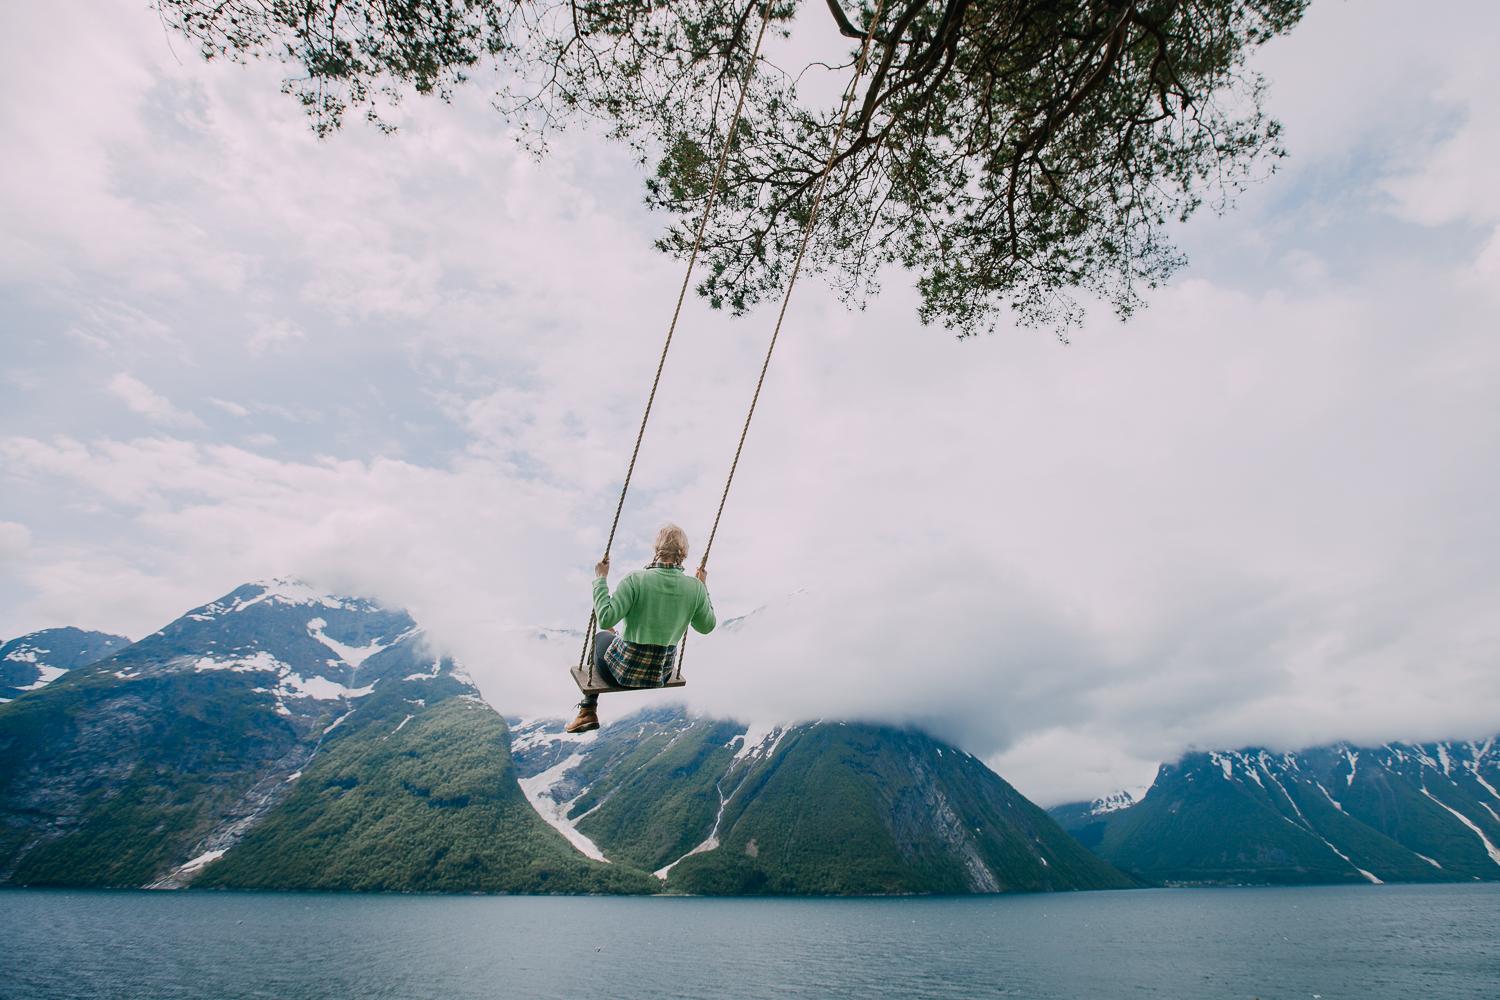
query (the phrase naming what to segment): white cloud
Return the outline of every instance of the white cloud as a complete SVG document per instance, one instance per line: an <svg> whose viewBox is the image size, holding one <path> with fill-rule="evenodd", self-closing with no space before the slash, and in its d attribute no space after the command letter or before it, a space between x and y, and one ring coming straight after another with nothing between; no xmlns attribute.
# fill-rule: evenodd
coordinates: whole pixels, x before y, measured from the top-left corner
<svg viewBox="0 0 1500 1000"><path fill-rule="evenodd" d="M233 416L243 418L249 416L250 412L248 408L239 403L214 397L209 397L208 402L219 409Z"/></svg>
<svg viewBox="0 0 1500 1000"><path fill-rule="evenodd" d="M203 426L202 421L192 413L174 406L168 399L156 392L143 382L127 373L121 372L115 374L108 382L108 390L133 412L161 426L179 428L194 428Z"/></svg>
<svg viewBox="0 0 1500 1000"><path fill-rule="evenodd" d="M1470 276L1475 286L1486 291L1493 297L1500 298L1500 226L1496 226L1475 259Z"/></svg>
<svg viewBox="0 0 1500 1000"><path fill-rule="evenodd" d="M1480 234L1471 267L1470 278L1478 286L1498 295L1500 286L1500 190L1494 182L1495 165L1500 159L1500 112L1491 96L1496 82L1491 55L1461 48L1439 77L1440 85L1434 96L1445 113L1420 134L1421 142L1407 155L1404 169L1387 179L1382 186L1393 201L1397 215L1426 226L1459 225ZM1500 10L1489 4L1471 29L1493 38L1500 29Z"/></svg>
<svg viewBox="0 0 1500 1000"><path fill-rule="evenodd" d="M25 555L31 543L31 531L24 525L19 523L7 521L0 521L0 562L6 562L18 559Z"/></svg>
<svg viewBox="0 0 1500 1000"><path fill-rule="evenodd" d="M264 324L255 331L247 342L247 351L253 356L257 357L272 353L284 353L293 343L306 339L306 333L286 320L279 320L274 322Z"/></svg>
<svg viewBox="0 0 1500 1000"><path fill-rule="evenodd" d="M1465 311L1464 335L1414 339L1403 299L1431 295L1463 308L1462 292L1415 286L1255 296L1186 280L1128 330L1099 323L1064 348L1033 334L959 344L900 324L909 303L888 301L852 317L823 295L809 295L768 383L710 568L717 605L727 615L766 605L740 631L690 643L688 702L701 711L755 718L854 717L922 725L1000 763L1023 790L1044 799L1093 791L1102 765L1122 783L1187 746L1472 733L1500 719L1500 693L1487 652L1500 643L1500 585L1490 568L1500 540L1489 513L1500 501L1500 473L1482 456L1500 353ZM169 440L0 443L6 464L92 491L135 513L131 561L157 583L136 587L128 630L144 631L246 579L289 572L407 606L468 663L491 698L508 711L561 711L572 697L563 667L577 652L530 643L527 625L583 626L587 585L634 431L639 382L598 394L573 391L568 363L534 369L532 390L481 395L473 450L446 463L285 461L233 448ZM644 558L645 539L660 519L679 518L701 546L751 383L758 340L744 323L740 340L685 339L648 438L616 551L618 573ZM101 600L101 584L75 573L71 556L55 572L41 559L27 576L47 614Z"/></svg>
<svg viewBox="0 0 1500 1000"><path fill-rule="evenodd" d="M1424 225L1439 225L1454 222L1482 223L1500 220L1500 193L1492 182L1492 167L1500 153L1500 112L1482 89L1476 92L1468 87L1488 88L1485 79L1491 72L1465 74L1451 93L1442 94L1450 102L1458 122L1447 135L1425 145L1408 171L1388 179L1384 186L1394 199L1397 212Z"/></svg>

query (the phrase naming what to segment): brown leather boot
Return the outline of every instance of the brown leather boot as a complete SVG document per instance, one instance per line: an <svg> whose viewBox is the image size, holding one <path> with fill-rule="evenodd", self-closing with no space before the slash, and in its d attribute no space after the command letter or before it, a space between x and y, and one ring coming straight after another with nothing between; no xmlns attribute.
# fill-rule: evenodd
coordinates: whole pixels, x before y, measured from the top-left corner
<svg viewBox="0 0 1500 1000"><path fill-rule="evenodd" d="M577 716L565 728L566 733L573 734L597 730L599 726L595 705L581 705Z"/></svg>

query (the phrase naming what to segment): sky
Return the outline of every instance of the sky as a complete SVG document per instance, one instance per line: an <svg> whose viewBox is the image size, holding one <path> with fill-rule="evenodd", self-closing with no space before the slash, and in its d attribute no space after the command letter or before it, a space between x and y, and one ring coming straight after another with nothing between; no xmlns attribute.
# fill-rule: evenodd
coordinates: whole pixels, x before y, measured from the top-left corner
<svg viewBox="0 0 1500 1000"><path fill-rule="evenodd" d="M607 717L683 694L692 710L753 721L835 718L918 725L975 753L1042 805L1148 784L1157 765L1193 748L1479 737L1500 731L1500 359L1499 67L1500 8L1454 0L1413 19L1392 0L1318 0L1299 29L1256 54L1291 157L1224 216L1200 215L1175 233L1191 262L1126 325L1099 308L1065 346L1046 332L1009 328L969 341L918 323L911 276L894 272L864 310L848 311L814 279L798 289L713 552L709 583L721 616L750 615L739 629L689 642L687 689L605 701ZM205 64L141 2L65 2L0 9L0 121L10 153L0 161L0 638L66 624L142 636L247 581L281 575L407 607L505 714L565 714L572 643L537 640L538 627L578 629L682 269L650 247L667 222L643 208L643 173L625 151L588 132L567 132L542 161L521 151L480 85L400 107L394 136L358 124L319 142L270 65ZM615 546L615 575L643 563L661 522L679 521L696 549L708 530L773 318L767 307L739 320L688 301Z"/></svg>

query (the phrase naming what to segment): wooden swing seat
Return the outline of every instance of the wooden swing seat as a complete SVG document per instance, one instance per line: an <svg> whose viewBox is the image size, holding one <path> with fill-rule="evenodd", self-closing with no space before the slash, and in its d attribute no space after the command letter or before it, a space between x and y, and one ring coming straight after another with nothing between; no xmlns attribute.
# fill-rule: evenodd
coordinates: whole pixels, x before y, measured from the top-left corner
<svg viewBox="0 0 1500 1000"><path fill-rule="evenodd" d="M663 688L676 688L685 686L686 681L675 668L664 685L657 687L634 687L617 685L607 678L602 671L595 670L591 680L589 668L585 665L575 665L570 668L570 672L581 693L585 695L620 692L632 692L656 690Z"/></svg>

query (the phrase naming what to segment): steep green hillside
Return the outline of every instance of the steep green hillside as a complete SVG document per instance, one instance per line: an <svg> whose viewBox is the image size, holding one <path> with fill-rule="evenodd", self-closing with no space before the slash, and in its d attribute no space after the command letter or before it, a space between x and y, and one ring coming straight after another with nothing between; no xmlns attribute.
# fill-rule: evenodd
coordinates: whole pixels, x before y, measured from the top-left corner
<svg viewBox="0 0 1500 1000"><path fill-rule="evenodd" d="M247 795L264 773L293 770L308 753L291 723L263 705L248 674L184 673L145 678L128 685L102 671L86 675L75 672L45 689L0 707L0 884L138 886L163 875Z"/></svg>
<svg viewBox="0 0 1500 1000"><path fill-rule="evenodd" d="M656 871L667 891L713 894L851 894L992 892L1124 887L1134 883L1073 842L1049 817L972 757L918 733L882 727L827 722L748 732L745 726L718 720L690 719L674 711L656 711L625 720L588 741L552 737L534 723L520 726L515 744L522 774L548 777L547 793L582 834L609 858Z"/></svg>
<svg viewBox="0 0 1500 1000"><path fill-rule="evenodd" d="M394 710L381 714L375 705L361 708L371 716L347 733L335 733L316 760L296 780L296 789L221 860L209 865L194 885L237 888L494 892L654 892L655 881L638 869L587 861L537 815L520 792L507 748L506 724L487 706L469 697L456 697L409 716Z"/></svg>

